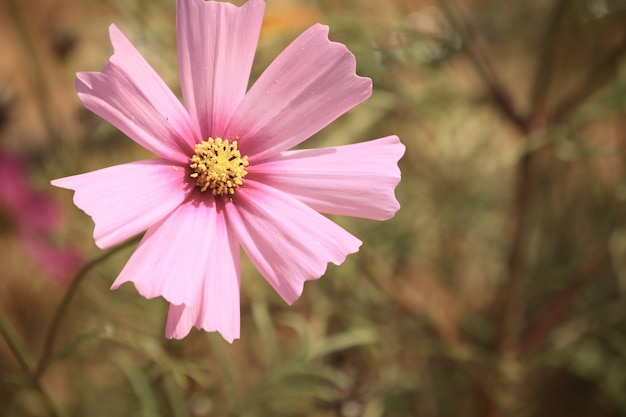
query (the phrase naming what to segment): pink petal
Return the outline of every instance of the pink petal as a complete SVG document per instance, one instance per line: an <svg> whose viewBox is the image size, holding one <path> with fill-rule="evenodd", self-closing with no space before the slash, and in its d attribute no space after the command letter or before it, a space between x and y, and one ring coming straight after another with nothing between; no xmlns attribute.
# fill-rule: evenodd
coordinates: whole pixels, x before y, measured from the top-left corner
<svg viewBox="0 0 626 417"><path fill-rule="evenodd" d="M51 184L63 188L75 190L74 203L92 217L95 224L94 238L97 245L101 248L111 247L146 229L168 215L187 198L189 191L186 179L186 169L162 159L151 159L114 166L84 174L53 180Z"/></svg>
<svg viewBox="0 0 626 417"><path fill-rule="evenodd" d="M196 322L208 326L223 326L228 335L233 333L233 304L238 297L239 280L238 275L236 244L229 241L222 210L217 211L214 198L209 197L205 199L192 199L183 204L165 219L149 228L146 234L112 286L113 290L126 282L133 282L138 292L147 299L161 296L174 305L183 305L199 310L187 312L187 316L182 318L187 320L192 316L199 316ZM206 318L206 314L215 314L210 318ZM178 332L182 329L185 323L181 323ZM173 335L178 333L170 326ZM224 310L219 314L215 313L219 310Z"/></svg>
<svg viewBox="0 0 626 417"><path fill-rule="evenodd" d="M400 180L400 172L397 163L406 149L395 135L384 138L362 143L330 148L292 151L286 152L270 161L250 166L247 179L254 179L279 189L296 197L317 211L325 213L367 218L378 220L386 220L392 217L400 207L394 195L394 190Z"/></svg>
<svg viewBox="0 0 626 417"><path fill-rule="evenodd" d="M251 0L240 8L228 3L198 0L177 0L177 32L179 67L183 95L186 107L199 123L203 139L222 136L226 123L245 94L261 26L265 5L263 1Z"/></svg>
<svg viewBox="0 0 626 417"><path fill-rule="evenodd" d="M329 27L317 24L306 31L284 50L267 69L253 86L235 112L224 134L226 138L238 138L242 152L253 162L286 150L300 143L370 96L372 87L370 79L357 76L355 58L343 44L330 42L327 37Z"/></svg>
<svg viewBox="0 0 626 417"><path fill-rule="evenodd" d="M292 303L301 295L305 281L318 278L325 273L328 261L338 265L342 263L348 254L358 251L361 242L339 226L291 196L269 186L250 180L246 180L246 187L238 190L233 202L226 202L226 217L230 228L256 267L272 286L287 303Z"/></svg>
<svg viewBox="0 0 626 417"><path fill-rule="evenodd" d="M204 230L205 238L210 246L207 253L203 255L206 266L202 287L196 289L194 302L190 304L170 305L165 333L165 337L180 339L185 338L193 326L210 332L217 331L230 343L239 338L239 285L240 269L239 246L235 240L230 238L223 215L223 209L219 209L209 230Z"/></svg>
<svg viewBox="0 0 626 417"><path fill-rule="evenodd" d="M168 87L116 26L110 25L110 37L115 51L102 72L77 72L76 87L78 95L85 107L111 123L144 148L162 157L183 163L187 161L200 137L198 129L185 109Z"/></svg>
<svg viewBox="0 0 626 417"><path fill-rule="evenodd" d="M240 330L240 304L239 300L240 276L240 251L239 246L234 239L230 240L222 212L215 217L216 222L212 225L210 231L211 235L203 238L211 243L208 252L201 258L206 265L206 269L202 287L196 289L195 300L192 304L170 305L166 329L166 337L180 339L184 338L189 332L192 327L209 331L218 331L230 344L235 339L239 338Z"/></svg>

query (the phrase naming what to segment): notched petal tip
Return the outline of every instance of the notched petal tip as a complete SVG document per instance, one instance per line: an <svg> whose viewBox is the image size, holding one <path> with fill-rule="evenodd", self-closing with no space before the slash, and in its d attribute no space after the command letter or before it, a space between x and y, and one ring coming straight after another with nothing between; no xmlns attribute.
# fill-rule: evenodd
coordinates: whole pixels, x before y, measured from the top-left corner
<svg viewBox="0 0 626 417"><path fill-rule="evenodd" d="M399 162L402 158L406 150L406 146L402 144L398 136L392 135L386 137L363 143L363 144L374 143L378 143L379 148L376 152L380 157L385 159L384 163L379 163L380 176L388 179L387 183L384 187L385 191L381 191L381 195L384 196L378 209L380 210L378 217L368 217L374 220L384 221L389 220L394 217L401 207L401 206L395 194L396 189L401 180L401 171L399 166Z"/></svg>
<svg viewBox="0 0 626 417"><path fill-rule="evenodd" d="M115 23L111 23L108 27L110 39L112 39L112 38L120 35L121 34L121 30L119 29Z"/></svg>
<svg viewBox="0 0 626 417"><path fill-rule="evenodd" d="M53 186L64 189L73 189L69 187L64 180L66 179L64 178L60 178L56 179L50 180L50 184Z"/></svg>
<svg viewBox="0 0 626 417"><path fill-rule="evenodd" d="M353 246L342 257L332 260L327 261L322 267L323 269L318 270L317 274L310 276L305 280L296 282L290 287L288 291L278 291L281 297L288 305L292 305L303 295L306 282L318 280L325 276L328 270L329 263L338 266L343 264L349 255L357 253L360 249L363 243L361 240L353 236Z"/></svg>
<svg viewBox="0 0 626 417"><path fill-rule="evenodd" d="M90 80L91 74L95 74L91 72L77 72L75 78L75 89L82 101L81 95L94 89Z"/></svg>
<svg viewBox="0 0 626 417"><path fill-rule="evenodd" d="M392 218L400 207L395 195L395 190L401 178L398 162L405 152L405 148L396 135L353 144L327 148L297 150L285 152L271 160L254 165L249 171L248 180L255 180L272 186L297 198L318 212L330 214L350 216L382 221Z"/></svg>
<svg viewBox="0 0 626 417"><path fill-rule="evenodd" d="M132 46L130 42L126 37L118 26L113 23L109 25L109 37L111 41L114 51L113 55L119 52L120 48L128 46Z"/></svg>
<svg viewBox="0 0 626 417"><path fill-rule="evenodd" d="M356 80L354 89L355 95L358 91L360 98L360 102L370 97L372 93L372 80L367 77L361 76L357 74L357 64L355 55L343 44L339 42L333 41L329 38L329 26L315 23L310 30L319 32L321 39L317 40L328 44L326 55L338 56L340 61L345 60L345 67L335 75L339 77L346 76L350 76ZM328 76L333 76L333 73Z"/></svg>
<svg viewBox="0 0 626 417"><path fill-rule="evenodd" d="M181 186L185 180L185 171L181 169L173 169L170 162L160 159L153 159L134 162L110 167L87 173L53 180L52 185L74 191L73 200L74 204L92 218L95 225L94 238L96 245L102 249L111 247L143 231L169 214L187 198L187 190ZM145 178L151 178L153 181L146 182Z"/></svg>
<svg viewBox="0 0 626 417"><path fill-rule="evenodd" d="M396 172L397 176L397 181L396 185L400 182L401 177L401 173L399 167L399 162L405 154L406 150L406 146L400 141L399 137L395 135L392 135L387 137L380 139L389 150L388 156L391 163L395 163Z"/></svg>
<svg viewBox="0 0 626 417"><path fill-rule="evenodd" d="M229 343L233 343L234 339L239 339L240 335L239 314L233 320L224 327L214 322L215 315L206 316L207 311L201 306L189 306L184 304L178 305L170 304L165 331L165 337L169 339L175 339L179 340L185 338L191 332L192 328L209 332L217 332Z"/></svg>
<svg viewBox="0 0 626 417"><path fill-rule="evenodd" d="M342 43L331 40L329 36L329 26L320 23L316 23L310 27L307 31L318 32L330 46L329 53L332 49L336 49L339 54L347 57L350 63L349 67L350 71L345 72L352 72L355 79L358 80L359 85L362 89L362 93L363 95L361 101L365 100L371 96L373 89L373 81L368 77L361 76L357 74L357 65L356 56Z"/></svg>
<svg viewBox="0 0 626 417"><path fill-rule="evenodd" d="M204 329L198 328L195 326L191 326L188 330L184 331L178 331L176 330L172 331L168 331L166 328L165 334L165 338L172 340L181 340L187 337L191 332L192 328L195 328L200 331L212 332L216 332L220 334L224 340L230 344L233 344L235 340L241 339L239 335L236 336L223 332L219 329Z"/></svg>

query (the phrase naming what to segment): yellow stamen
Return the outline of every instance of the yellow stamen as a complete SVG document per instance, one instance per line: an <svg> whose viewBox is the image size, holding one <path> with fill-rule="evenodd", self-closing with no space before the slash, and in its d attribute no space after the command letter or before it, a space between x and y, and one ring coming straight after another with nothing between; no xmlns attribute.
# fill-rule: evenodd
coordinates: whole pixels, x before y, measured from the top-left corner
<svg viewBox="0 0 626 417"><path fill-rule="evenodd" d="M247 156L241 157L240 151L237 148L237 141L230 142L219 138L210 138L195 146L195 153L190 160L190 167L192 171L190 176L196 180L196 185L202 193L210 189L213 196L224 195L233 195L237 187L243 184L243 179L247 174L245 167L249 166Z"/></svg>

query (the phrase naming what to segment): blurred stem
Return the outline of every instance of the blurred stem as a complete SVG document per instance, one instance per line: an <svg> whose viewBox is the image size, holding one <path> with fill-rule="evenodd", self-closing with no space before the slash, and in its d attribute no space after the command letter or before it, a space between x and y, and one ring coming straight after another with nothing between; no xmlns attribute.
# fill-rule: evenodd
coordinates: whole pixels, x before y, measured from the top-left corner
<svg viewBox="0 0 626 417"><path fill-rule="evenodd" d="M0 333L6 342L16 359L17 359L25 374L29 375L32 368L33 360L21 344L17 336L6 321L4 315L0 314Z"/></svg>
<svg viewBox="0 0 626 417"><path fill-rule="evenodd" d="M528 217L531 199L532 187L531 175L532 171L532 153L526 153L519 162L518 166L514 201L512 207L513 212L511 216L513 223L511 247L507 261L507 279L502 293L503 305L497 334L498 338L496 348L500 355L506 357L514 355L518 344L521 326L525 309L525 300L524 289L526 281L523 269L524 259L524 251L528 226Z"/></svg>
<svg viewBox="0 0 626 417"><path fill-rule="evenodd" d="M71 302L78 289L80 284L88 275L88 274L94 267L103 262L122 250L136 243L141 239L142 235L139 235L105 252L101 255L83 266L76 274L56 310L46 334L43 351L38 363L35 374L35 378L40 378L43 374L51 362L51 356L53 352L58 332Z"/></svg>
<svg viewBox="0 0 626 417"><path fill-rule="evenodd" d="M33 386L40 394L52 416L57 417L66 417L65 412L56 404L34 372L33 359L24 347L15 333L5 319L4 315L0 314L0 333L11 351L20 364L23 372Z"/></svg>
<svg viewBox="0 0 626 417"><path fill-rule="evenodd" d="M527 279L523 268L532 192L532 169L533 153L525 152L517 166L515 187L510 218L512 222L511 245L506 267L507 277L502 293L503 304L497 329L495 349L503 366L515 353L518 348L520 335L526 304L525 288ZM463 40L468 56L487 86L496 109L505 116L523 139L541 126L534 121L522 116L515 107L509 91L501 80L492 64L485 40L458 8L450 0L437 0L451 24ZM499 367L496 371L496 386L486 394L483 415L489 417L496 417L503 413L499 404L517 397L517 382L508 378ZM540 68L540 71L552 71L548 68Z"/></svg>
<svg viewBox="0 0 626 417"><path fill-rule="evenodd" d="M520 349L520 355L525 355L533 352L558 324L562 318L567 312L579 293L595 277L595 273L609 258L608 246L604 245L596 250L576 272L570 281L570 285L561 292L545 309L537 315L537 319L530 326L523 339Z"/></svg>
<svg viewBox="0 0 626 417"><path fill-rule="evenodd" d="M583 266L569 288L554 300L534 325L522 343L521 332L526 310L526 286L528 278L524 270L524 254L527 242L534 183L533 168L536 153L526 152L518 162L510 217L512 225L510 250L506 266L507 278L501 293L502 303L494 348L500 359L499 368L495 370L495 383L486 395L483 416L494 417L506 414L514 414L520 382L514 373L507 376L506 368L511 360L516 360L520 352L532 350L554 327L572 303L576 295L591 279L594 270L605 261L606 249ZM569 2L565 0L557 0L547 20L538 57L538 65L530 95L532 110L529 118L522 116L515 107L509 91L498 76L488 52L487 44L481 35L459 9L452 0L438 0L439 5L453 28L462 39L465 51L489 90L494 105L509 121L523 138L567 117L581 105L594 92L606 83L621 58L626 52L626 39L605 59L598 63L578 89L551 110L548 105L548 96L553 77L554 53L556 46L556 33Z"/></svg>
<svg viewBox="0 0 626 417"><path fill-rule="evenodd" d="M555 52L557 45L557 38L556 33L559 28L561 21L570 2L569 0L558 0L553 7L551 12L546 22L539 53L537 57L537 71L535 75L530 97L531 111L530 120L534 121L532 125L545 123L548 110L548 99L552 80Z"/></svg>
<svg viewBox="0 0 626 417"><path fill-rule="evenodd" d="M51 141L55 144L60 142L60 137L58 133L50 111L50 99L49 90L36 47L30 36L25 23L17 0L5 0L4 3L11 21L15 28L20 42L29 62L27 66L31 69L30 73L31 77L32 90L39 108L39 111Z"/></svg>
<svg viewBox="0 0 626 417"><path fill-rule="evenodd" d="M439 5L453 28L459 35L462 39L465 49L471 61L474 65L477 71L485 82L489 90L491 97L499 111L504 114L518 131L526 136L529 133L527 120L520 115L515 108L509 91L501 80L492 64L492 60L488 51L487 43L479 32L475 29L473 25L453 2L448 0L438 0Z"/></svg>
<svg viewBox="0 0 626 417"><path fill-rule="evenodd" d="M563 99L553 112L551 119L553 123L560 122L564 120L579 107L596 91L605 85L611 79L611 75L615 70L620 61L626 53L626 38L624 38L620 44L614 49L612 53L599 62L590 72L580 87L571 94Z"/></svg>
<svg viewBox="0 0 626 417"><path fill-rule="evenodd" d="M531 180L532 153L524 153L518 165L511 217L513 223L511 248L507 261L507 279L503 293L504 298L503 309L499 326L496 348L500 354L505 355L515 350L525 306L523 291L525 284L522 268L523 264L523 253L527 223L528 211L530 204L532 187ZM482 76L491 93L494 104L524 138L540 126L531 124L529 120L521 116L514 107L508 90L502 82L492 64L484 39L474 27L470 20L466 19L461 11L450 0L438 0L441 7L451 24L462 38L467 52L478 73ZM539 69L543 72L547 69Z"/></svg>

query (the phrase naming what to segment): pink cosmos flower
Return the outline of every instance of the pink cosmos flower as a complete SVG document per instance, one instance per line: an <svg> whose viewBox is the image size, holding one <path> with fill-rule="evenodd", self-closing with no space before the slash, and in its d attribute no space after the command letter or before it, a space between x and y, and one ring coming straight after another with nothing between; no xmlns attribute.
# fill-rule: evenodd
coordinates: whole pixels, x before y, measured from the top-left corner
<svg viewBox="0 0 626 417"><path fill-rule="evenodd" d="M287 303L293 303L302 293L304 282L324 275L328 261L340 265L348 254L356 252L362 242L319 213L337 214L380 220L390 219L400 207L393 192L401 177L397 164L405 149L395 135L364 143L321 149L288 151L370 96L372 80L355 75L355 58L344 45L327 40L328 27L315 24L288 46L246 92L265 7L263 0L251 0L242 7L220 2L197 0L177 0L177 41L183 105L115 25L109 27L114 53L101 73L78 73L76 86L80 99L86 107L111 123L140 145L156 154L158 158L138 161L53 181L52 185L75 190L74 203L93 218L95 243L105 249L147 229L145 236L113 284L113 289L130 280L144 298L163 296L170 304L165 336L183 339L192 327L219 332L230 342L239 337L240 246L263 276Z"/></svg>

